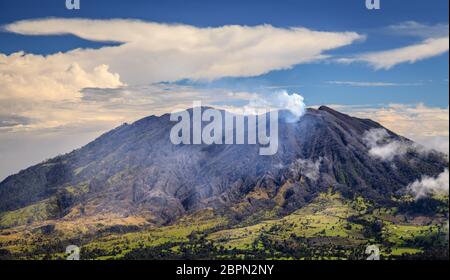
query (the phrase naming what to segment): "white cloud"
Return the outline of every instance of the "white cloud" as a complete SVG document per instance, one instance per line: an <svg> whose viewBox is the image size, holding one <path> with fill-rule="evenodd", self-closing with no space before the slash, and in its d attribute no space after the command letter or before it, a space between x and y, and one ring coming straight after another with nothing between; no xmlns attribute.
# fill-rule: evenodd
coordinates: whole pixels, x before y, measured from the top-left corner
<svg viewBox="0 0 450 280"><path fill-rule="evenodd" d="M351 44L365 37L353 32L325 32L315 31L304 28L277 28L270 25L250 26L233 25L218 27L202 28L186 25L172 25L122 19L102 20L74 19L60 19L56 18L19 21L5 26L6 31L27 35L41 35L72 34L86 40L122 42L117 46L110 46L97 49L79 49L64 53L59 53L45 57L47 63L65 65L76 62L84 69L91 69L97 65L106 64L128 84L145 84L162 81L173 81L186 78L197 79L212 79L229 76L253 76L263 74L273 70L290 68L294 65L320 60L326 57L324 52Z"/></svg>
<svg viewBox="0 0 450 280"><path fill-rule="evenodd" d="M412 64L416 62L438 56L448 52L449 48L449 27L448 23L442 23L434 25L428 25L413 21L400 22L402 23L389 26L385 28L388 32L397 36L408 36L420 38L422 41L412 45L389 50L373 52L347 57L343 57L335 59L336 62L346 64L357 62L363 62L367 63L377 70L383 69L388 70L397 65L405 63L409 63Z"/></svg>
<svg viewBox="0 0 450 280"><path fill-rule="evenodd" d="M0 96L0 100L15 98L21 98L39 100L52 100L73 99L81 88L88 87L96 87L113 88L123 85L118 74L110 72L108 66L103 64L98 64L89 71L83 68L76 62L66 63L61 64L44 56L26 54L20 52L9 55L0 54L0 84L2 88L2 92Z"/></svg>
<svg viewBox="0 0 450 280"><path fill-rule="evenodd" d="M441 23L433 25L429 25L421 23L414 21L401 22L401 23L389 26L387 29L389 32L397 35L408 36L426 38L436 38L448 36L449 32L449 23Z"/></svg>
<svg viewBox="0 0 450 280"><path fill-rule="evenodd" d="M418 44L397 49L367 54L360 57L357 59L367 62L376 69L389 69L401 63L414 63L418 61L426 59L446 53L449 49L449 37L444 37L440 38L436 38L428 39Z"/></svg>
<svg viewBox="0 0 450 280"><path fill-rule="evenodd" d="M328 81L327 83L329 84L342 86L363 87L387 87L408 86L420 86L424 84L422 83L403 83L383 82L371 82L351 81Z"/></svg>
<svg viewBox="0 0 450 280"><path fill-rule="evenodd" d="M388 161L392 160L397 156L405 155L409 148L408 144L401 142L397 140L393 140L385 129L379 128L381 129L372 129L366 132L363 139L369 149L369 154L374 157L384 160Z"/></svg>
<svg viewBox="0 0 450 280"><path fill-rule="evenodd" d="M336 59L336 62L345 64L357 62L365 62L367 63L377 70L383 69L388 70L399 64L408 63L412 64L416 62L444 54L449 51L449 37L431 38L425 40L417 44L391 50L368 53L346 58L342 58Z"/></svg>
<svg viewBox="0 0 450 280"><path fill-rule="evenodd" d="M425 155L432 151L438 151L447 155L448 158L448 137L430 137L428 138L420 137L418 142L405 141L398 139L394 139L383 127L378 129L372 129L366 132L363 139L369 150L369 154L374 157L387 161L390 161L397 157L405 155L409 151L414 151Z"/></svg>
<svg viewBox="0 0 450 280"><path fill-rule="evenodd" d="M423 176L420 180L417 180L408 186L408 189L414 194L417 199L431 195L438 194L444 194L449 195L449 170L447 169L436 177Z"/></svg>

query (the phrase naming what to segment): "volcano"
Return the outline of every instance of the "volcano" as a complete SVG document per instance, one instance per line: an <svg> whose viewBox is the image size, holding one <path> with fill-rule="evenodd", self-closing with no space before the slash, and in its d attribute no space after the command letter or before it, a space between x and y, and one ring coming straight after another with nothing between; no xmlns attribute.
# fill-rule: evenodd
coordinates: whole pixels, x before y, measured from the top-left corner
<svg viewBox="0 0 450 280"><path fill-rule="evenodd" d="M310 109L296 122L279 122L279 151L273 156L262 156L258 154L259 145L173 145L168 138L174 124L168 115L146 117L131 124L124 124L106 133L82 148L31 167L7 178L0 185L0 212L13 211L43 201L52 201L51 217L62 218L77 207L86 216L113 213L119 215L139 215L156 224L169 224L185 215L201 209L228 209L235 204L245 201L247 205L238 215L244 216L260 209L272 209L276 206L280 213L287 214L303 207L320 194L331 189L350 199L360 196L379 205L389 206L395 197L405 194L407 185L425 175L436 176L448 168L448 159L436 151L422 152L411 148L404 153L388 160L372 155L365 135L374 130L386 131L383 142L395 142L410 147L417 147L413 142L394 133L371 120L354 118L324 106L318 109ZM248 195L258 193L261 197Z"/></svg>

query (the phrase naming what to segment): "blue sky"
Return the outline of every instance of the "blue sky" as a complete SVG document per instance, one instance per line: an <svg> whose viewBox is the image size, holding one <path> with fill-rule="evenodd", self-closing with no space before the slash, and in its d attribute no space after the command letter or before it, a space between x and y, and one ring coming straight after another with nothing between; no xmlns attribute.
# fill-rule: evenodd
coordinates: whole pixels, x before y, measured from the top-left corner
<svg viewBox="0 0 450 280"><path fill-rule="evenodd" d="M18 20L51 17L104 19L113 18L130 18L163 23L179 23L202 27L215 27L232 24L253 26L263 24L270 24L276 27L290 27L301 26L315 30L332 31L355 31L368 36L366 41L333 50L327 53L334 55L341 55L397 48L416 43L421 40L411 36L399 36L385 31L386 27L408 21L413 21L429 25L448 23L448 0L425 1L421 0L405 1L381 1L382 8L378 11L368 11L363 0L331 1L327 0L309 1L133 1L133 5L126 1L81 1L81 10L66 10L64 0L40 1L38 6L33 1L11 1L1 0L0 5L0 24L7 24ZM376 70L361 64L344 65L333 63L328 64L320 63L298 65L289 70L275 71L257 77L219 80L219 84L231 84L235 87L251 87L253 83L277 86L289 85L288 91L300 91L309 105L314 105L326 103L337 104L423 103L430 106L448 107L448 53L435 57L412 64L400 64L389 70ZM22 50L28 53L47 54L79 48L99 48L112 43L92 42L72 35L56 36L29 36L0 32L0 52L8 54ZM406 85L393 87L359 87L330 85L327 81L352 81L398 83Z"/></svg>
<svg viewBox="0 0 450 280"><path fill-rule="evenodd" d="M448 53L448 0L381 0L381 10L367 10L364 0L286 0L282 1L252 0L153 1L81 0L81 10L67 10L64 0L0 0L0 171L0 179L29 165L82 146L101 134L124 122L131 122L151 114L160 114L199 98L214 105L228 106L245 105L250 99L275 97L280 91L301 94L308 106L329 105L354 116L370 118L403 135L427 145L432 142L448 153L449 58Z"/></svg>

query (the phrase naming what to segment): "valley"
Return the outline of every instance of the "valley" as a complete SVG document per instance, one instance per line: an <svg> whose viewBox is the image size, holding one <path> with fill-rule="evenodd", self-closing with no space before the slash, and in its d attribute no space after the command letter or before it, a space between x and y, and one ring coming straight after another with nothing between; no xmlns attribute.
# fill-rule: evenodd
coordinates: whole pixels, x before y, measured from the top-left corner
<svg viewBox="0 0 450 280"><path fill-rule="evenodd" d="M146 223L144 219L137 217L98 217L94 219L78 219L63 221L37 222L32 225L16 227L0 231L0 245L3 258L36 259L65 259L64 248L72 244L80 245L82 259L266 259L291 260L312 259L364 259L368 257L365 253L366 246L373 244L380 248L382 259L428 258L439 259L449 257L445 247L448 241L448 232L445 228L448 210L448 198L435 199L440 208L435 216L401 214L398 208L374 208L361 198L353 202L347 201L338 193L322 193L308 206L283 217L277 217L276 210L256 213L242 221L233 220L232 213L222 214L211 209L204 209L191 214L168 226L156 227ZM51 232L44 231L51 226Z"/></svg>

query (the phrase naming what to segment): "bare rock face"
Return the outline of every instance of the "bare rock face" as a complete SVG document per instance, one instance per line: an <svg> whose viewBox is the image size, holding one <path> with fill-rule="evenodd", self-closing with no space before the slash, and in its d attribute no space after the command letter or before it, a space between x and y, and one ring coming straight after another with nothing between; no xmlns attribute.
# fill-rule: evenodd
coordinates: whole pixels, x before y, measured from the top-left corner
<svg viewBox="0 0 450 280"><path fill-rule="evenodd" d="M324 106L317 110L311 109L296 123L279 122L279 151L273 156L259 156L259 145L175 145L171 143L169 135L174 123L170 121L169 115L147 117L130 125L125 124L107 133L80 149L29 168L0 182L0 212L17 209L51 197L65 208L60 210L62 216L72 207L83 205L87 215L98 213L143 214L160 223L170 222L190 211L207 207L225 208L244 201L255 209L278 205L286 212L294 211L307 203L319 193L332 188L351 198L360 195L382 205L390 203L392 196L404 192L406 186L423 175L435 176L448 167L448 158L436 152L425 153L411 150L388 161L371 155L364 136L369 130L383 128L378 123L345 115ZM390 140L409 145L413 142L387 130ZM258 197L255 193L264 194Z"/></svg>

